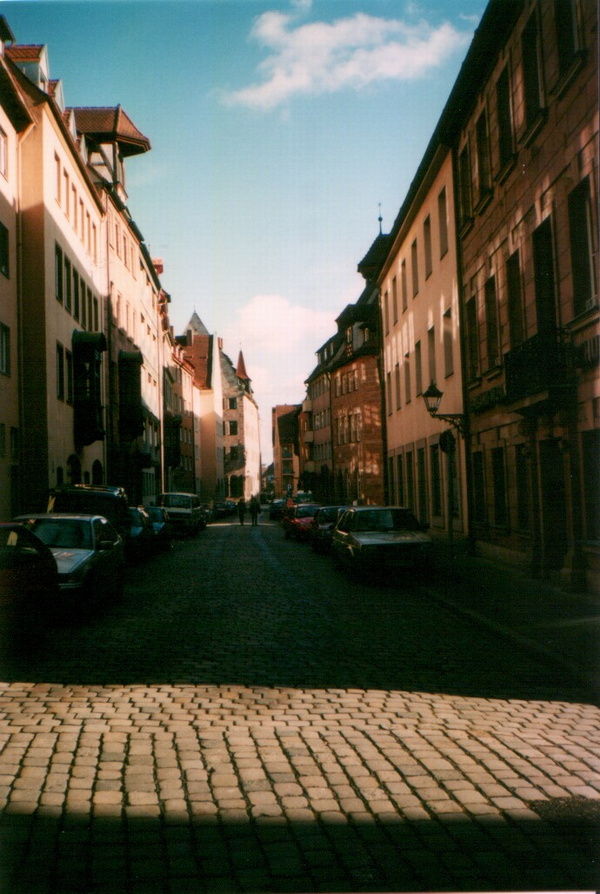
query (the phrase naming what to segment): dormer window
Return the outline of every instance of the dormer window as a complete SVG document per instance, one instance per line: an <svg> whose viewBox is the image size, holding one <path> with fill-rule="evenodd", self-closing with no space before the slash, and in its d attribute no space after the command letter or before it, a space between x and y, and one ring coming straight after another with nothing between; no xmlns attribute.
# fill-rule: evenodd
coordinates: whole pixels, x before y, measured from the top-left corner
<svg viewBox="0 0 600 894"><path fill-rule="evenodd" d="M370 339L370 332L369 327L364 327L364 343L367 343Z"/></svg>
<svg viewBox="0 0 600 894"><path fill-rule="evenodd" d="M351 326L350 326L346 328L346 342L348 345L352 345L353 330Z"/></svg>

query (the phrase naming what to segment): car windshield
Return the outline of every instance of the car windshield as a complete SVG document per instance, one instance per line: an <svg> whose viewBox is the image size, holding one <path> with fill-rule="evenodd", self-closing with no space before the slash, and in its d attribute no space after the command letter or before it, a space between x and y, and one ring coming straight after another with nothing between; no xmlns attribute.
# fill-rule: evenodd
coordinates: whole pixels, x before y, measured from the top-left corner
<svg viewBox="0 0 600 894"><path fill-rule="evenodd" d="M44 518L46 519L35 519L30 522L29 527L36 535L40 539L49 547L57 547L69 549L92 549L92 536L90 522L76 519Z"/></svg>
<svg viewBox="0 0 600 894"><path fill-rule="evenodd" d="M320 510L318 514L318 518L319 522L331 522L336 520L338 516L339 508L337 507L328 507Z"/></svg>
<svg viewBox="0 0 600 894"><path fill-rule="evenodd" d="M180 494L167 494L163 496L161 501L163 506L171 508L191 508L191 501L189 496Z"/></svg>
<svg viewBox="0 0 600 894"><path fill-rule="evenodd" d="M295 514L296 518L305 518L314 516L316 511L317 507L310 505L304 504L300 504L297 508Z"/></svg>
<svg viewBox="0 0 600 894"><path fill-rule="evenodd" d="M384 509L375 509L357 513L354 526L354 530L359 531L375 531L379 532L394 531L417 531L420 527L418 521L409 510L403 509L386 508Z"/></svg>

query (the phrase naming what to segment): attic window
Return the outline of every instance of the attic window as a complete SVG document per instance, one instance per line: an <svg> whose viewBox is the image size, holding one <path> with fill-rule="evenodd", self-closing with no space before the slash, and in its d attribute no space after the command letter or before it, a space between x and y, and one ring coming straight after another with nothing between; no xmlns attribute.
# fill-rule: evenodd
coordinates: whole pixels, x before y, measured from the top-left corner
<svg viewBox="0 0 600 894"><path fill-rule="evenodd" d="M364 343L368 342L370 338L370 332L369 328L365 326L364 329Z"/></svg>

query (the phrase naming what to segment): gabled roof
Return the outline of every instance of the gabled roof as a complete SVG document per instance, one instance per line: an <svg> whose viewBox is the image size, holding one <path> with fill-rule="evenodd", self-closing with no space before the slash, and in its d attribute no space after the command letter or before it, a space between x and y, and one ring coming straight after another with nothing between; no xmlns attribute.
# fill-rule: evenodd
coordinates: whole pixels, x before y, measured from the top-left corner
<svg viewBox="0 0 600 894"><path fill-rule="evenodd" d="M118 142L123 156L129 156L143 153L149 151L151 147L150 140L140 132L120 105L113 107L77 107L73 109L78 132L91 136L99 142Z"/></svg>

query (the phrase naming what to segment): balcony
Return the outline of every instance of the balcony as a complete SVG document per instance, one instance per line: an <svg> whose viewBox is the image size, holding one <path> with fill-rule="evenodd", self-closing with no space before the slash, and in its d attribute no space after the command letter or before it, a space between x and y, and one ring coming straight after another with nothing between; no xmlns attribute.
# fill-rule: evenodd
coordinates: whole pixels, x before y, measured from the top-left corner
<svg viewBox="0 0 600 894"><path fill-rule="evenodd" d="M307 398L303 401L302 406L302 412L311 412L313 407L313 404L311 398Z"/></svg>
<svg viewBox="0 0 600 894"><path fill-rule="evenodd" d="M571 346L563 341L558 330L538 333L511 351L504 355L506 399L508 404L535 398L540 398L533 403L548 401L555 402L572 384Z"/></svg>

